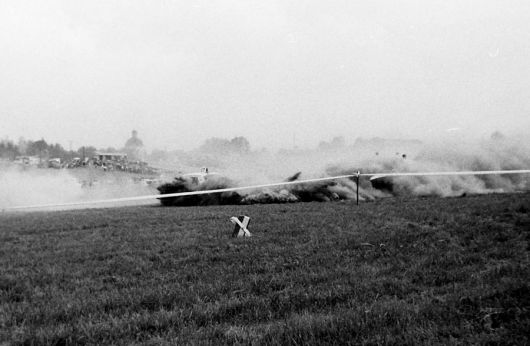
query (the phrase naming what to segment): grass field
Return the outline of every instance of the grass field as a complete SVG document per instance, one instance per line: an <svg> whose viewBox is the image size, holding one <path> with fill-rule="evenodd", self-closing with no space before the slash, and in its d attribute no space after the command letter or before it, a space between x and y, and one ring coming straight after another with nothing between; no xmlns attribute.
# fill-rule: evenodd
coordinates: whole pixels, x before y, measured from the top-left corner
<svg viewBox="0 0 530 346"><path fill-rule="evenodd" d="M264 344L268 345L345 344L530 344L530 193L472 196L457 198L390 198L356 205L342 202L172 208L155 206L26 213L0 214L0 340L7 344L152 344ZM252 238L231 238L232 226L228 217L241 214L250 215Z"/></svg>

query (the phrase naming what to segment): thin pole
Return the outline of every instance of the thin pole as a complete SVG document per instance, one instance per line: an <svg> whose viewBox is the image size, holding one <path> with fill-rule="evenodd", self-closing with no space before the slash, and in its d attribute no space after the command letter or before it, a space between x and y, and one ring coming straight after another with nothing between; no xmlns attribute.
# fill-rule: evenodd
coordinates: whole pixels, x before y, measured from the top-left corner
<svg viewBox="0 0 530 346"><path fill-rule="evenodd" d="M356 183L357 187L356 190L356 204L359 205L359 185L360 175L360 171L357 171L356 176Z"/></svg>

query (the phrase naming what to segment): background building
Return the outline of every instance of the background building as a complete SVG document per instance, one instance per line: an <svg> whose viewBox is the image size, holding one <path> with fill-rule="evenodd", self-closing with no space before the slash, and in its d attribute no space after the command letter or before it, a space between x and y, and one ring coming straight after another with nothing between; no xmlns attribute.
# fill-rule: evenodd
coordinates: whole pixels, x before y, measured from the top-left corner
<svg viewBox="0 0 530 346"><path fill-rule="evenodd" d="M138 132L134 129L132 132L132 137L126 141L125 146L123 150L127 155L128 159L132 161L139 160L139 161L143 160L145 156L145 152L143 142L138 136Z"/></svg>

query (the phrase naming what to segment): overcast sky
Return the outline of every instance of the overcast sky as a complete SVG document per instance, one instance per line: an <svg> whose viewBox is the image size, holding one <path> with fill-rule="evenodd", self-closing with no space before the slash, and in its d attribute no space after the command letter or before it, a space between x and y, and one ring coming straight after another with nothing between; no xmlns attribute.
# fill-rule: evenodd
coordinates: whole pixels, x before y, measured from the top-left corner
<svg viewBox="0 0 530 346"><path fill-rule="evenodd" d="M134 128L148 148L191 149L212 136L228 138L241 135L248 138L254 148L267 147L314 146L321 140L342 134L350 144L357 137L425 138L444 135L447 130L480 137L497 129L508 134L530 132L530 1L447 1L353 1L270 1L182 1L156 0L46 1L0 0L0 138L44 139L62 144L65 148L91 144L97 147L121 147Z"/></svg>

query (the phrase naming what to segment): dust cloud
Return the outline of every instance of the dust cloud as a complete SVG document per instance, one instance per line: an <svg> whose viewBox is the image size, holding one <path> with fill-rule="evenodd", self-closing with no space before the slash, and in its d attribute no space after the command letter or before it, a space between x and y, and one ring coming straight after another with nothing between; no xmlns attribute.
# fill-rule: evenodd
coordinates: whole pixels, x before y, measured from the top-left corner
<svg viewBox="0 0 530 346"><path fill-rule="evenodd" d="M274 153L264 150L241 153L211 153L198 150L166 158L150 165L162 167L155 183L148 185L138 175L121 172L105 172L92 168L64 169L51 169L23 167L5 162L0 165L0 208L49 204L58 204L177 192L244 186L353 174L359 171L363 173L418 172L530 169L530 147L528 141L521 139L516 140L492 138L478 142L455 141L439 143L377 139L356 141L353 145L323 146L313 149L285 149ZM530 174L513 175L459 176L386 177L372 181L365 177L361 179L359 189L360 200L367 200L402 195L450 197L471 194L514 192L530 190ZM224 193L164 199L159 200L165 205L254 204L259 203L286 203L312 201L350 200L356 197L357 184L353 178L307 184L300 184ZM195 185L184 179L174 178L180 174L200 171L200 167L208 167L213 177L203 184ZM156 204L156 199L139 203ZM97 207L109 206L103 203Z"/></svg>
<svg viewBox="0 0 530 346"><path fill-rule="evenodd" d="M0 209L22 206L31 206L75 203L89 201L119 198L150 194L156 194L157 192L154 186L148 186L136 177L120 172L100 172L91 168L81 169L52 169L21 166L7 163L3 163L0 167ZM96 204L91 207L101 207L108 206L108 204ZM147 201L142 204L153 203L153 201Z"/></svg>
<svg viewBox="0 0 530 346"><path fill-rule="evenodd" d="M311 150L283 150L273 154L266 151L244 155L231 155L210 157L207 153L196 152L194 160L206 166L210 163L217 163L209 168L217 170L230 179L214 179L206 184L195 186L183 180L175 180L158 188L161 193L168 193L252 185L276 182L354 174L358 171L365 173L470 171L529 169L530 165L530 155L528 143L523 139L515 140L492 138L487 140L471 142L456 140L428 144L417 141L407 141L376 139L356 142L353 146L327 147ZM361 179L359 190L360 199L365 200L402 195L450 197L471 194L496 193L526 191L530 189L530 176L526 174L515 175L439 176L403 177L380 178L371 182L368 178ZM340 179L340 180L237 192L160 200L165 205L253 204L258 203L285 203L305 201L319 201L346 200L355 198L357 189L355 179ZM289 176L298 171L294 179Z"/></svg>

